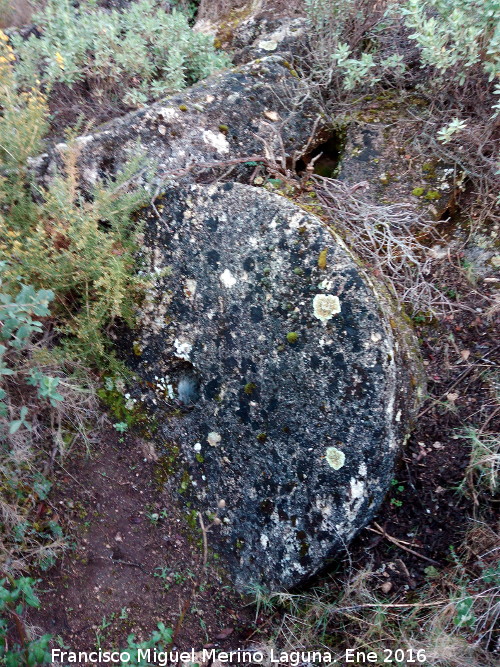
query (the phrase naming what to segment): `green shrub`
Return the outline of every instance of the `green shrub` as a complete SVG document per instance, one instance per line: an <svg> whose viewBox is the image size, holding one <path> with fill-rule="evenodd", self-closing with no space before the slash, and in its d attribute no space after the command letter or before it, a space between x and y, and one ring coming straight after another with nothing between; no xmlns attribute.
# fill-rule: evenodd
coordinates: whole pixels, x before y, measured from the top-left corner
<svg viewBox="0 0 500 667"><path fill-rule="evenodd" d="M84 197L79 189L76 165L78 153L76 141L67 141L63 169L46 190L38 188L28 167L29 158L41 152L48 125L48 103L39 87L22 89L17 79L13 51L5 34L0 31L0 440L0 564L5 571L17 571L34 562L44 568L51 567L59 551L67 546L57 518L46 502L51 489L50 474L55 457L66 455L77 439L90 445L89 431L98 413L95 382L92 372L122 369L114 357L108 331L118 319L131 325L148 281L148 275L138 275L135 256L140 228L133 220L133 212L148 200L143 189L134 186L136 176L147 181L149 168L138 155L112 181L102 182Z"/></svg>
<svg viewBox="0 0 500 667"><path fill-rule="evenodd" d="M146 279L136 277L134 255L139 228L131 222L132 213L148 200L143 189L133 188L134 175L148 171L140 155L132 160L113 181L99 183L87 198L79 192L76 164L78 153L76 143L69 141L64 158L64 174L56 175L47 191L40 192L37 201L33 198L34 183L27 167L28 158L41 151L43 136L47 129L48 108L46 99L38 90L16 92L16 80L10 57L12 52L0 33L0 135L2 139L0 146L0 261L6 262L3 278L4 290L16 289L18 275L36 290L49 288L54 292L53 315L65 346L70 349L71 357L87 364L98 364L108 357L103 329L119 318L131 324Z"/></svg>
<svg viewBox="0 0 500 667"><path fill-rule="evenodd" d="M473 206L475 219L487 220L498 205L498 177L499 169L496 121L500 108L500 4L495 0L405 0L401 3L381 3L376 0L305 0L309 24L308 39L311 54L301 72L309 86L309 93L323 104L335 124L339 118L356 121L373 94L385 96L390 91L392 101L387 108L401 110L403 116L415 118L414 127L410 129L411 122L400 123L408 141L424 156L430 151L433 159L456 165L458 174L473 185L478 194ZM418 94L418 111L408 112L408 107L416 102L414 93Z"/></svg>
<svg viewBox="0 0 500 667"><path fill-rule="evenodd" d="M131 215L145 200L142 192L128 193L121 188L137 170L137 163L131 165L116 177L115 183L100 184L94 189L92 201L87 201L78 192L75 176L75 156L73 148L69 148L66 162L67 176L56 176L41 204L33 202L29 189L20 182L17 174L7 179L0 194L0 200L7 215L0 218L0 260L9 260L9 270L6 277L7 284L12 286L18 274L37 289L50 285L56 295L53 311L64 346L71 352L71 356L87 364L98 364L108 357L106 339L103 330L119 318L131 324L143 289L146 285L145 279L134 274L134 254L138 230L131 222ZM13 200L12 193L18 193L18 198Z"/></svg>
<svg viewBox="0 0 500 667"><path fill-rule="evenodd" d="M477 76L476 65L481 65L491 83L500 74L500 4L494 0L408 0L404 3L389 3L385 14L380 13L376 2L357 0L342 0L336 3L329 0L305 0L306 9L313 33L314 50L319 51L323 76L328 69L336 68L341 75L342 85L347 92L359 87L372 87L389 74L400 75L405 71L404 55L400 52L387 54L380 46L402 21L412 32L409 37L420 49L420 66L430 68L428 85L435 79L463 86L469 76ZM494 94L500 94L500 83L496 82ZM497 114L500 109L500 102L492 106ZM330 70L329 79L334 75Z"/></svg>
<svg viewBox="0 0 500 667"><path fill-rule="evenodd" d="M422 66L430 65L441 75L456 81L460 85L464 84L469 72L476 64L481 63L491 82L500 72L500 4L495 0L418 0L408 0L400 7L407 27L414 31L409 37L420 47ZM496 88L500 93L500 84Z"/></svg>
<svg viewBox="0 0 500 667"><path fill-rule="evenodd" d="M15 579L10 578L0 580L0 664L10 667L39 665L51 662L49 647L51 636L46 635L34 640L29 637L22 615L26 606L36 608L40 607L40 602L33 589L35 583L33 579L25 577Z"/></svg>
<svg viewBox="0 0 500 667"><path fill-rule="evenodd" d="M101 96L113 94L129 105L141 105L149 99L179 90L207 76L216 70L229 64L228 58L215 50L210 37L191 30L185 13L174 10L169 14L154 0L141 0L129 3L122 11L101 9L94 0L85 0L77 7L69 0L48 0L45 7L32 18L42 31L41 37L32 36L26 40L14 35L12 40L17 59L16 68L19 81L25 88L31 88L38 79L48 90L56 83L72 84L83 80L91 90L97 90Z"/></svg>
<svg viewBox="0 0 500 667"><path fill-rule="evenodd" d="M380 82L383 76L389 72L401 74L404 70L403 58L400 54L380 55L376 48L376 27L382 24L383 14L377 3L369 0L341 0L337 3L330 0L305 0L305 6L311 29L311 47L313 58L312 74L327 90L333 82L336 87L345 91L352 91L359 87L371 87Z"/></svg>

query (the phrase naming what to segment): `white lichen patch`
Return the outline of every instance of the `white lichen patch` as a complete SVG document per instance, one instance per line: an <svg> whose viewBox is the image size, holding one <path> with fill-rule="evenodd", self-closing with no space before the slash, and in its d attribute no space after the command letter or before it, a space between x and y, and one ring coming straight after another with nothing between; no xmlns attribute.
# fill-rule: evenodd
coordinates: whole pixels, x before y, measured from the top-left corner
<svg viewBox="0 0 500 667"><path fill-rule="evenodd" d="M210 432L207 437L207 441L210 446L215 447L219 445L221 441L221 436L219 433L215 432Z"/></svg>
<svg viewBox="0 0 500 667"><path fill-rule="evenodd" d="M229 144L227 140L225 135L221 132L216 133L210 130L203 130L202 132L203 140L208 144L212 146L220 153L224 154L229 152Z"/></svg>
<svg viewBox="0 0 500 667"><path fill-rule="evenodd" d="M263 549L267 549L268 543L269 543L269 539L265 534L261 534L260 539L261 547L262 545Z"/></svg>
<svg viewBox="0 0 500 667"><path fill-rule="evenodd" d="M274 51L278 48L278 43L274 40L263 40L258 43L258 48L259 48L266 51Z"/></svg>
<svg viewBox="0 0 500 667"><path fill-rule="evenodd" d="M194 296L196 292L197 287L197 283L196 280L192 279L186 279L184 287L184 293L187 298L192 299Z"/></svg>
<svg viewBox="0 0 500 667"><path fill-rule="evenodd" d="M224 287L228 288L232 288L236 283L236 279L229 270L230 269L225 269L223 273L221 274L219 278Z"/></svg>
<svg viewBox="0 0 500 667"><path fill-rule="evenodd" d="M313 300L313 310L314 316L323 322L327 322L329 320L336 314L341 313L340 301L338 297L333 295L329 295L317 294Z"/></svg>
<svg viewBox="0 0 500 667"><path fill-rule="evenodd" d="M325 457L327 462L334 470L338 470L344 466L345 462L345 456L344 452L340 450L335 447L327 447Z"/></svg>
<svg viewBox="0 0 500 667"><path fill-rule="evenodd" d="M264 110L264 116L270 120L274 122L280 120L280 118L278 113L274 111L270 111L266 110L265 112Z"/></svg>
<svg viewBox="0 0 500 667"><path fill-rule="evenodd" d="M174 339L174 348L175 352L174 353L176 357L182 359L186 361L190 361L190 355L193 347L191 343L187 341L182 341L178 339Z"/></svg>
<svg viewBox="0 0 500 667"><path fill-rule="evenodd" d="M332 506L331 502L330 502L325 499L321 498L316 498L315 503L316 508L320 511L324 518L329 517L332 513Z"/></svg>
<svg viewBox="0 0 500 667"><path fill-rule="evenodd" d="M86 182L92 184L96 182L98 178L98 173L97 169L87 167L82 170L82 175Z"/></svg>
<svg viewBox="0 0 500 667"><path fill-rule="evenodd" d="M297 213L292 216L288 221L288 225L290 229L295 230L299 229L304 223L304 221L302 213Z"/></svg>
<svg viewBox="0 0 500 667"><path fill-rule="evenodd" d="M358 480L352 477L350 481L351 497L354 500L358 500L363 498L365 490L365 485L362 480Z"/></svg>
<svg viewBox="0 0 500 667"><path fill-rule="evenodd" d="M445 247L438 245L434 245L428 250L428 254L431 258L436 259L443 259L448 256L449 251L447 247Z"/></svg>
<svg viewBox="0 0 500 667"><path fill-rule="evenodd" d="M172 107L161 107L159 110L158 108L157 117L161 118L166 121L171 121L178 117L178 113L176 109Z"/></svg>
<svg viewBox="0 0 500 667"><path fill-rule="evenodd" d="M305 572L305 568L297 562L294 562L291 567L292 569L293 570L301 574Z"/></svg>
<svg viewBox="0 0 500 667"><path fill-rule="evenodd" d="M94 140L94 136L91 134L87 135L86 135L76 138L75 142L81 147L83 147L88 144L92 142Z"/></svg>
<svg viewBox="0 0 500 667"><path fill-rule="evenodd" d="M351 478L350 483L350 502L344 505L348 524L352 524L355 520L364 502L365 494L365 484L362 480L358 480L354 478Z"/></svg>
<svg viewBox="0 0 500 667"><path fill-rule="evenodd" d="M500 255L494 255L490 258L490 262L492 266L496 269L500 268Z"/></svg>

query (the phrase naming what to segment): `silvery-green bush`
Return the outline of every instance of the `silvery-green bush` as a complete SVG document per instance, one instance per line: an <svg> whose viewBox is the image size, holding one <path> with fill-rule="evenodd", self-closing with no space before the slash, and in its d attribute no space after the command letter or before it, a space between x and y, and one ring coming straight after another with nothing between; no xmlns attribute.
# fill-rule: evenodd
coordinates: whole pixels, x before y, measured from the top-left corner
<svg viewBox="0 0 500 667"><path fill-rule="evenodd" d="M27 88L35 87L39 81L47 90L58 82L71 85L81 81L93 89L116 90L126 104L138 105L153 97L158 97L183 88L228 65L228 57L214 48L212 38L192 30L184 13L174 10L169 14L153 0L141 0L129 3L123 10L106 10L98 6L95 0L83 0L76 8L70 0L48 0L46 5L32 18L42 35L32 35L26 40L17 34L11 38L16 56L16 72L18 83Z"/></svg>
<svg viewBox="0 0 500 667"><path fill-rule="evenodd" d="M409 36L421 49L422 66L431 65L440 77L445 77L461 86L465 83L473 68L480 63L490 82L500 77L500 2L495 0L408 0L401 8L406 25L414 32ZM492 106L496 116L500 111L500 100ZM493 93L500 96L500 82L496 82Z"/></svg>
<svg viewBox="0 0 500 667"><path fill-rule="evenodd" d="M313 33L321 39L313 46L320 51L318 59L324 68L336 68L342 76L342 86L348 92L360 86L370 87L378 83L386 73L402 74L405 68L403 54L395 52L387 56L377 49L377 41L394 30L397 23L401 21L410 32L409 38L419 47L420 67L430 69L431 83L433 78L451 82L455 85L461 86L481 68L491 82L500 75L500 2L496 0L407 0L403 3L389 4L386 13L369 28L368 48L363 48L363 39L353 40L357 26L363 26L368 13L375 11L375 2L371 8L364 0L304 0ZM494 94L500 94L500 82L494 84ZM495 113L500 111L500 101L493 106ZM366 38L367 34L360 30L361 37Z"/></svg>
<svg viewBox="0 0 500 667"><path fill-rule="evenodd" d="M496 0L409 0L400 7L406 26L413 31L410 37L420 47L422 66L431 65L438 73L451 77L461 85L465 82L468 73L477 63L481 63L490 81L500 74L500 3Z"/></svg>

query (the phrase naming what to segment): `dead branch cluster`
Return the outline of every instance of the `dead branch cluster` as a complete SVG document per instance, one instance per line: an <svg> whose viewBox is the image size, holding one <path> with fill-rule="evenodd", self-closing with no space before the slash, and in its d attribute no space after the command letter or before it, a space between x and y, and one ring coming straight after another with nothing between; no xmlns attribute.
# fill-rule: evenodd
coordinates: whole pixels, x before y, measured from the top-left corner
<svg viewBox="0 0 500 667"><path fill-rule="evenodd" d="M433 279L434 270L438 262L450 260L445 252L444 257L434 256L429 252L429 245L439 240L434 223L423 218L411 204L376 205L363 195L363 191L368 187L368 183L361 183L351 186L341 181L314 175L312 179L316 186L318 199L328 214L332 225L359 257L364 260L377 276L386 280L401 303L416 311L422 311L436 315L453 308L453 304L436 285Z"/></svg>

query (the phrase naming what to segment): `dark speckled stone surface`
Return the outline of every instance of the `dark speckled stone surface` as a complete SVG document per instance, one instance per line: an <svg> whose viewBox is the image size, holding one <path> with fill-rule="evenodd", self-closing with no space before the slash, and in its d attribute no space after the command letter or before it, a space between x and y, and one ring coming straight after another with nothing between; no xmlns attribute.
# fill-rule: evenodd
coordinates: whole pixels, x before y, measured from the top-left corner
<svg viewBox="0 0 500 667"><path fill-rule="evenodd" d="M255 582L282 589L297 585L315 573L332 554L338 553L371 518L390 484L394 460L407 429L411 399L410 376L416 372L405 342L395 340L394 323L384 302L349 255L316 217L309 215L285 199L261 189L232 183L172 190L156 204L163 218L148 217L145 243L149 270L166 272L145 307L138 369L145 381L143 399L155 406L161 427L159 441L179 450L178 472L166 482L198 510L215 512L219 501L226 501L219 513L222 523L210 531L210 545L221 554L240 588ZM176 395L179 380L188 375L197 386L196 401L182 409L182 416L175 416L169 392ZM323 321L314 314L318 294L326 298L327 305L340 303L340 311ZM318 268L319 253L328 248L326 269Z"/></svg>

